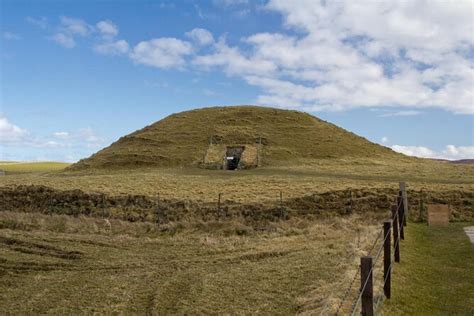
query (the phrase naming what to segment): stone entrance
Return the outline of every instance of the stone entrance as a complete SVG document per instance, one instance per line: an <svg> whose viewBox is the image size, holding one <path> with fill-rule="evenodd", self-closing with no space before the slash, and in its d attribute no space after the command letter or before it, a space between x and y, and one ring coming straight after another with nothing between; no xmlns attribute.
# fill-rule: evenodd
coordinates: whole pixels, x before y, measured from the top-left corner
<svg viewBox="0 0 474 316"><path fill-rule="evenodd" d="M200 167L210 169L236 170L241 169L247 169L259 167L261 159L260 157L261 145L245 144L240 145L210 144L204 156L202 163L200 163Z"/></svg>
<svg viewBox="0 0 474 316"><path fill-rule="evenodd" d="M227 147L226 152L226 158L224 166L225 171L226 170L234 170L238 168L242 155L244 151L245 147L241 146L243 147Z"/></svg>

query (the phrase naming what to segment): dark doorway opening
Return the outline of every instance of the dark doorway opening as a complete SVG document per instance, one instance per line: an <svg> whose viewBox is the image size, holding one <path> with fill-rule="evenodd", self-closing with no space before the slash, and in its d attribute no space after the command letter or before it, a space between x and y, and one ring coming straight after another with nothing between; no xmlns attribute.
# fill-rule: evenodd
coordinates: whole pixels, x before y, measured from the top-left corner
<svg viewBox="0 0 474 316"><path fill-rule="evenodd" d="M242 154L244 150L244 147L227 147L226 156L226 164L224 169L229 170L236 170L238 167L241 157Z"/></svg>

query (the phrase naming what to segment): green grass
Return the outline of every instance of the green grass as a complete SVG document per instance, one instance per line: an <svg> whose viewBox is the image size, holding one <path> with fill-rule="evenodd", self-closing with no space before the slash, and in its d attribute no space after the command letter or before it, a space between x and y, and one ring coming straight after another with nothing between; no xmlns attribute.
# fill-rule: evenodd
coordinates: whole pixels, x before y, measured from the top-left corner
<svg viewBox="0 0 474 316"><path fill-rule="evenodd" d="M6 173L22 173L43 172L51 172L63 170L70 165L69 163L57 162L14 162L0 161L0 169L6 171Z"/></svg>
<svg viewBox="0 0 474 316"><path fill-rule="evenodd" d="M474 223L452 223L447 227L429 227L425 224L409 224L406 230L406 238L401 244L401 263L395 265L393 276L392 299L384 301L383 314L388 315L474 315L474 245L470 243L463 230L463 226L472 226Z"/></svg>

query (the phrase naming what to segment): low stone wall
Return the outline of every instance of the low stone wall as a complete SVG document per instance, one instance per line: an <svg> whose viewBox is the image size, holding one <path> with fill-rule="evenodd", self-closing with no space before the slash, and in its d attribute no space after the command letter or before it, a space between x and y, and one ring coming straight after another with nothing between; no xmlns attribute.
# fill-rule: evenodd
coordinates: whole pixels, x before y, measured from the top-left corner
<svg viewBox="0 0 474 316"><path fill-rule="evenodd" d="M245 149L242 154L241 159L239 163L239 169L244 169L255 168L259 166L259 150L258 146L254 145L245 145Z"/></svg>
<svg viewBox="0 0 474 316"><path fill-rule="evenodd" d="M210 169L222 169L226 151L226 146L222 145L220 145L210 144L208 148L204 157L203 164L201 165L205 168Z"/></svg>

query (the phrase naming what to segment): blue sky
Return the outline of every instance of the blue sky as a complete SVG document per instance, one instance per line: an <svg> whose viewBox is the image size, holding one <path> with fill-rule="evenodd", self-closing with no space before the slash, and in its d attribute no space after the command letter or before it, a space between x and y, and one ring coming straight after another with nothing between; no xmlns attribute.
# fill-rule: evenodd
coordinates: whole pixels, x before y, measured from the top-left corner
<svg viewBox="0 0 474 316"><path fill-rule="evenodd" d="M431 1L428 9L425 1L384 2L344 1L333 2L272 0L268 1L231 0L195 1L46 1L1 0L0 160L48 160L75 161L86 157L121 137L176 112L205 106L243 104L257 104L306 111L378 143L410 155L453 159L474 158L474 70L473 5L471 1Z"/></svg>

